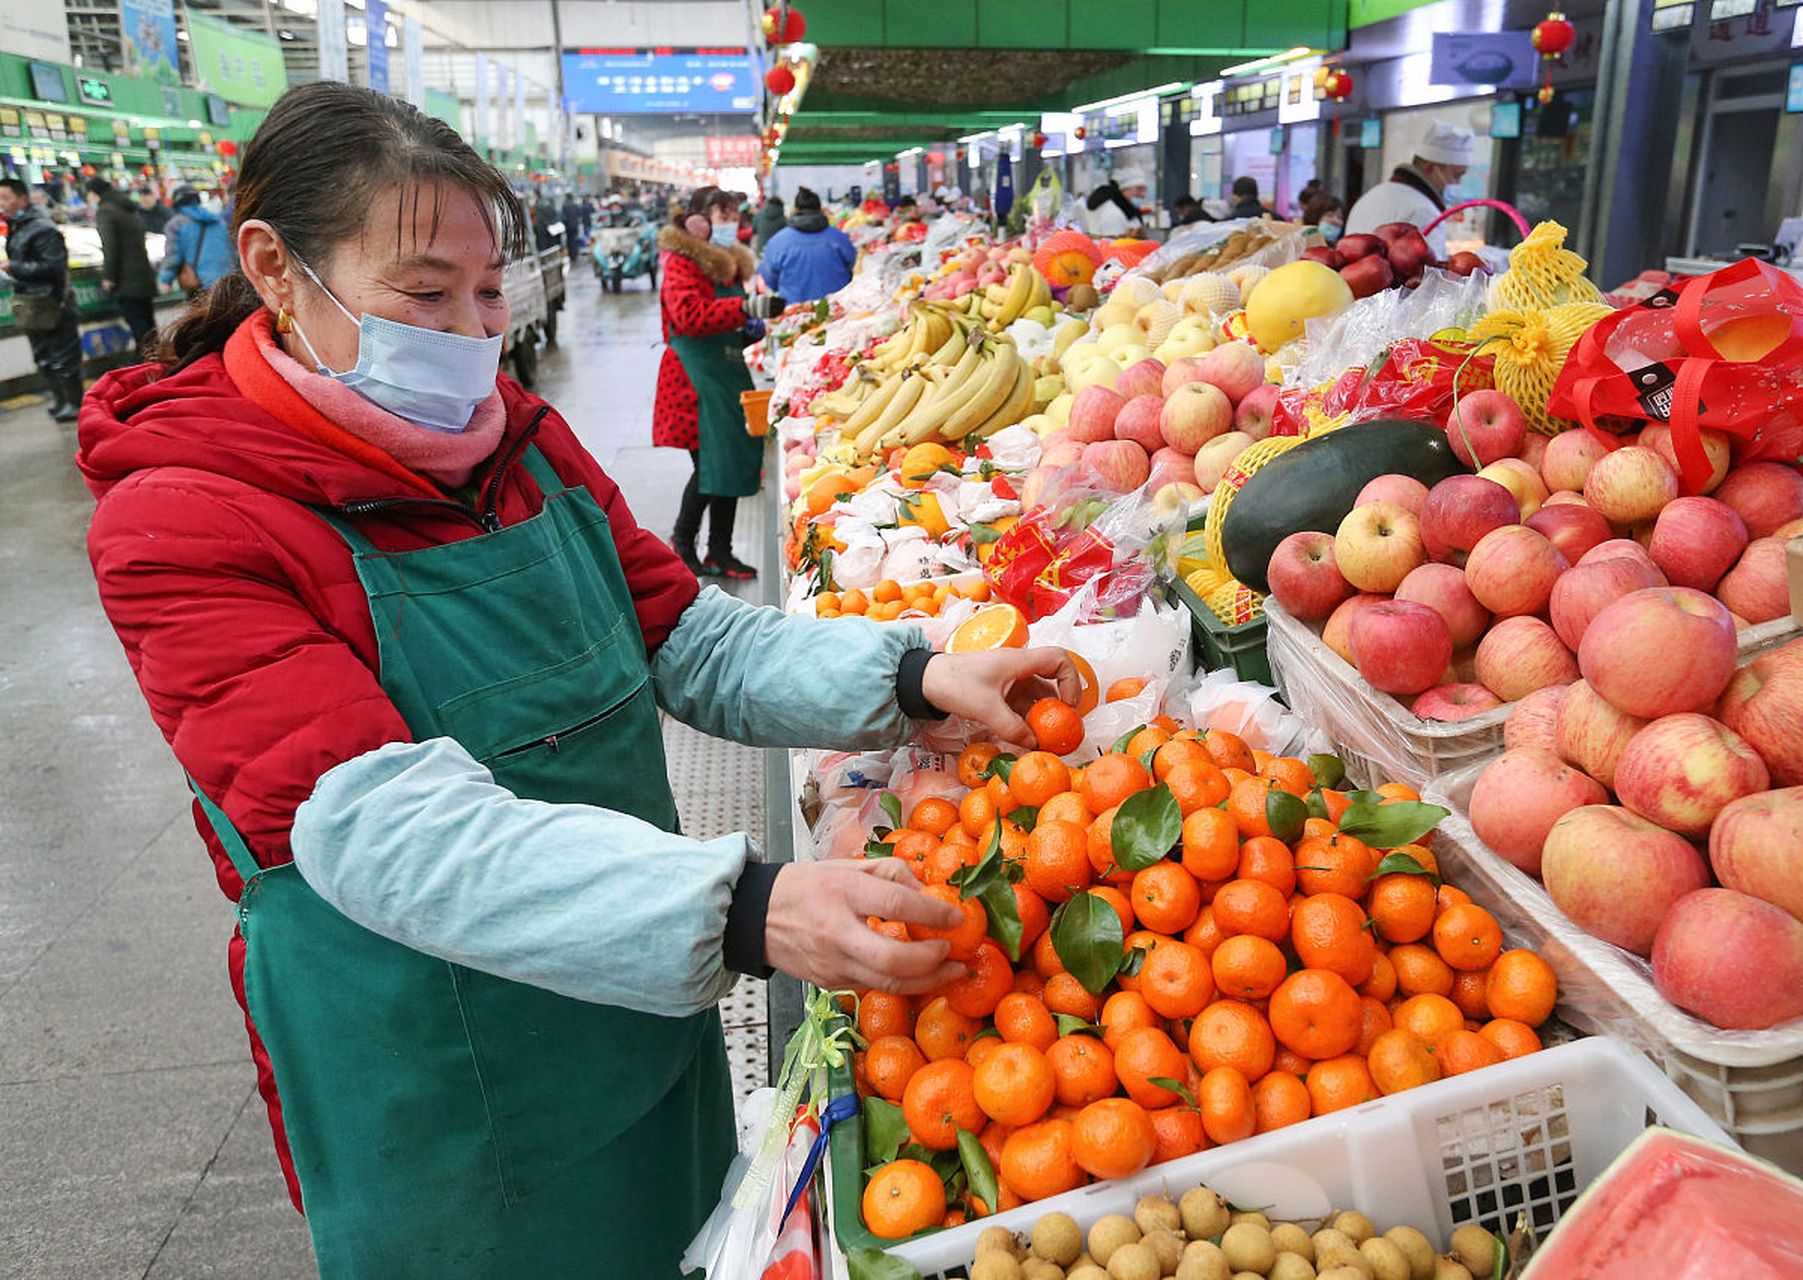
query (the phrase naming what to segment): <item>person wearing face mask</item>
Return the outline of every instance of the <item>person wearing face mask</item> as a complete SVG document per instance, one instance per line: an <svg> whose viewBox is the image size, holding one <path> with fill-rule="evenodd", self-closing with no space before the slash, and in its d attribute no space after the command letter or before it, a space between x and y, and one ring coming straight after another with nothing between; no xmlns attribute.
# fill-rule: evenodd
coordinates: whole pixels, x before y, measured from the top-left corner
<svg viewBox="0 0 1803 1280"><path fill-rule="evenodd" d="M1326 244L1331 245L1337 242L1344 229L1344 212L1341 200L1317 186L1312 192L1306 192L1300 202L1302 225L1317 227Z"/></svg>
<svg viewBox="0 0 1803 1280"><path fill-rule="evenodd" d="M693 573L742 580L756 578L756 570L733 554L733 534L738 499L756 493L761 485L762 442L746 433L739 394L754 388L742 356L743 348L762 333L762 321L781 312L787 301L769 292L747 297L746 287L756 272L756 258L739 241L738 196L713 186L695 191L681 217L660 231L660 297L666 349L660 365L653 420L653 445L688 450L693 471L683 492L671 545ZM704 561L697 550L703 516L708 522L708 551Z"/></svg>
<svg viewBox="0 0 1803 1280"><path fill-rule="evenodd" d="M1388 223L1406 221L1424 229L1447 208L1446 191L1462 180L1471 163L1476 146L1474 135L1467 129L1440 121L1431 122L1410 163L1396 167L1388 180L1376 185L1355 201L1345 218L1346 234L1367 234ZM1425 236L1437 258L1447 257L1446 231L1444 223Z"/></svg>
<svg viewBox="0 0 1803 1280"><path fill-rule="evenodd" d="M217 212L204 204L198 191L190 186L181 186L171 195L174 214L165 228L165 257L159 269L159 284L164 287L177 283L191 298L202 290L209 288L233 269L234 262L229 230Z"/></svg>

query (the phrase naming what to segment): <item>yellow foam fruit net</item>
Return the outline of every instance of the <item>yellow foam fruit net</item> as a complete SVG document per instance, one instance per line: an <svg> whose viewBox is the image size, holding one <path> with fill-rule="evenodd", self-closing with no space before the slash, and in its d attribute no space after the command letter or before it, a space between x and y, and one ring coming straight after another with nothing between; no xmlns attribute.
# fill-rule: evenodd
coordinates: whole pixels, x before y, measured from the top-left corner
<svg viewBox="0 0 1803 1280"><path fill-rule="evenodd" d="M1548 414L1547 403L1572 347L1586 330L1613 310L1604 302L1573 301L1547 308L1518 311L1493 311L1473 325L1470 334L1482 353L1493 355L1495 386L1519 405L1533 430L1551 436L1571 428L1575 424Z"/></svg>
<svg viewBox="0 0 1803 1280"><path fill-rule="evenodd" d="M1303 437L1274 437L1250 445L1235 458L1212 495L1205 527L1206 564L1186 580L1217 616L1231 624L1250 621L1262 615L1262 595L1231 577L1226 568L1222 531L1227 514L1239 491L1257 470L1274 458L1303 442Z"/></svg>
<svg viewBox="0 0 1803 1280"><path fill-rule="evenodd" d="M1568 229L1551 220L1539 223L1527 237L1510 252L1510 268L1491 283L1490 304L1493 311L1523 311L1544 310L1571 302L1601 303L1602 292L1586 277L1587 263L1583 257L1563 247Z"/></svg>

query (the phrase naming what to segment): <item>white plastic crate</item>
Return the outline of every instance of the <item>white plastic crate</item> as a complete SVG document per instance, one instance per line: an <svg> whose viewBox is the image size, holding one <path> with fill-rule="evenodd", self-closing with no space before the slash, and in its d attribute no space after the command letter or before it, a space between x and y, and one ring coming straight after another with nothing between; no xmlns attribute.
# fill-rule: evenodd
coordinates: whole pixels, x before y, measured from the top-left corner
<svg viewBox="0 0 1803 1280"><path fill-rule="evenodd" d="M1581 931L1556 906L1541 883L1488 848L1472 829L1467 817L1471 792L1484 767L1481 763L1438 778L1423 796L1454 811L1439 827L1435 850L1442 872L1494 912L1505 931L1545 957L1559 977L1561 1017L1581 1030L1616 1036L1644 1050L1750 1152L1803 1175L1803 1018L1763 1031L1723 1030L1674 1006L1656 990L1648 961Z"/></svg>
<svg viewBox="0 0 1803 1280"><path fill-rule="evenodd" d="M1541 1237L1592 1180L1653 1121L1730 1146L1732 1140L1644 1058L1612 1039L1591 1037L1145 1170L1132 1178L1100 1183L890 1248L932 1280L965 1275L981 1231L998 1224L1023 1235L1047 1212L1067 1212L1085 1229L1109 1213L1129 1213L1143 1194L1164 1193L1174 1198L1203 1183L1240 1205L1265 1206L1272 1219L1306 1219L1353 1207L1383 1228L1414 1225L1441 1246L1455 1226L1474 1221L1496 1230L1525 1211Z"/></svg>

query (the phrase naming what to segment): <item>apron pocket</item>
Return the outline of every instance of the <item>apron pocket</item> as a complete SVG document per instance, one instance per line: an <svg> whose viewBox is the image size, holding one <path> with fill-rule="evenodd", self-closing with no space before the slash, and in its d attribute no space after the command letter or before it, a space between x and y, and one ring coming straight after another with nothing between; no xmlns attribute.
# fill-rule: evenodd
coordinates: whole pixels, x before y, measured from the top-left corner
<svg viewBox="0 0 1803 1280"><path fill-rule="evenodd" d="M631 700L648 677L648 669L641 652L635 661L626 661L616 648L637 639L628 636L623 618L616 618L605 634L574 657L497 683L471 690L438 704L433 710L443 731L464 746L474 758L485 762L576 729L602 718Z"/></svg>
<svg viewBox="0 0 1803 1280"><path fill-rule="evenodd" d="M541 734L477 759L489 767L497 782L519 796L552 803L594 803L597 781L606 769L618 770L622 740L642 739L630 744L655 764L661 777L663 765L662 741L648 676L641 675L625 697L613 705L549 733ZM643 795L621 796L615 807L672 830L670 809L654 802L669 794L667 783L647 788Z"/></svg>

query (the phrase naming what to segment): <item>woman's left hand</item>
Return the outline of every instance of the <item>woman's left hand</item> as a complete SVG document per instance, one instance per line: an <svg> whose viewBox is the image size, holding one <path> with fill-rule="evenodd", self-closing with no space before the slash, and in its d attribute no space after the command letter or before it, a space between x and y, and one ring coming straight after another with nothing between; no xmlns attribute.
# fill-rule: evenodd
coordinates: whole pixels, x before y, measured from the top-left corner
<svg viewBox="0 0 1803 1280"><path fill-rule="evenodd" d="M922 673L922 695L939 710L983 724L1001 741L1017 744L1034 744L1037 740L1022 715L1039 698L1054 697L1075 706L1081 693L1081 679L1063 648L1046 647L1033 649L1004 649L966 654L934 654Z"/></svg>

